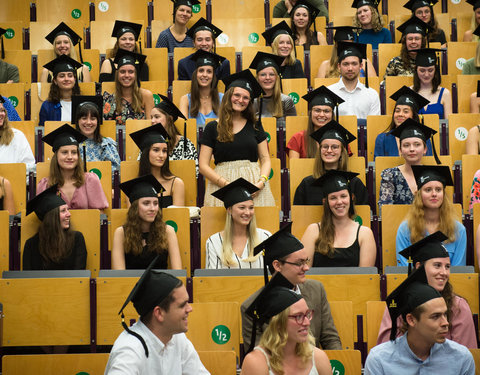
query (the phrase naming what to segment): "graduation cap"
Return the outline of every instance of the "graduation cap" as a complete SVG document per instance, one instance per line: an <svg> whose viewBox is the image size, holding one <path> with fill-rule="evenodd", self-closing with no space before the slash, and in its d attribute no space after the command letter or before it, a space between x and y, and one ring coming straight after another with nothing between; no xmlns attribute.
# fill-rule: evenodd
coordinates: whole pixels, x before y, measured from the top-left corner
<svg viewBox="0 0 480 375"><path fill-rule="evenodd" d="M396 101L396 105L407 105L411 107L416 114L419 110L424 107L431 102L413 90L408 87L404 85L398 90L389 97Z"/></svg>
<svg viewBox="0 0 480 375"><path fill-rule="evenodd" d="M45 38L53 45L56 38L60 35L64 35L68 37L72 42L73 46L79 44L79 53L80 61L83 63L82 53L81 48L81 44L79 43L82 39L76 32L63 22L61 22L58 26L53 29Z"/></svg>
<svg viewBox="0 0 480 375"><path fill-rule="evenodd" d="M50 211L58 207L65 205L66 203L60 196L58 190L58 184L55 184L45 190L27 202L26 209L26 215L28 215L35 211L38 218L43 221L46 214Z"/></svg>
<svg viewBox="0 0 480 375"><path fill-rule="evenodd" d="M150 126L132 133L130 133L130 136L135 143L142 152L146 149L157 143L166 143L169 138L167 133L165 129L162 124L157 124Z"/></svg>
<svg viewBox="0 0 480 375"><path fill-rule="evenodd" d="M334 93L324 85L323 85L308 93L302 97L302 98L308 102L308 109L311 110L314 106L323 105L329 106L333 109L336 108L336 118L338 122L338 105L345 101L340 97Z"/></svg>
<svg viewBox="0 0 480 375"><path fill-rule="evenodd" d="M173 117L173 121L175 122L179 117L185 120L186 121L187 119L174 103L167 97L161 94L157 94L162 100L162 102L161 102L155 106L155 107L164 111L168 114Z"/></svg>
<svg viewBox="0 0 480 375"><path fill-rule="evenodd" d="M473 7L474 12L477 8L480 8L480 0L467 0L466 2L469 4L473 6Z"/></svg>
<svg viewBox="0 0 480 375"><path fill-rule="evenodd" d="M96 106L98 110L99 116L99 123L98 125L102 124L103 120L102 112L103 108L103 100L102 96L98 95L94 96L74 95L73 97L72 95L71 122L72 124L76 124L76 120L77 114L83 105L90 104Z"/></svg>
<svg viewBox="0 0 480 375"><path fill-rule="evenodd" d="M242 178L238 178L238 179L230 183L216 191L211 194L215 197L219 199L224 202L225 209L232 206L237 203L253 200L252 195L251 195L259 190L259 188L248 181Z"/></svg>
<svg viewBox="0 0 480 375"><path fill-rule="evenodd" d="M125 65L133 65L139 72L145 62L147 56L130 51L122 49L118 49L117 53L114 60L114 63L117 64L118 68Z"/></svg>
<svg viewBox="0 0 480 375"><path fill-rule="evenodd" d="M249 67L251 69L255 69L257 73L262 70L268 67L272 67L276 70L277 74L280 72L280 67L285 59L284 57L273 54L263 52L259 51L255 56Z"/></svg>
<svg viewBox="0 0 480 375"><path fill-rule="evenodd" d="M376 10L377 6L378 8L379 0L354 0L351 6L353 8L359 8L366 5L374 7Z"/></svg>
<svg viewBox="0 0 480 375"><path fill-rule="evenodd" d="M138 314L142 317L144 316L154 309L154 307L158 305L176 288L181 284L181 281L177 278L167 273L153 270L153 268L159 259L159 255L157 255L144 272L126 299L119 312L121 314L122 324L123 328L130 334L138 338L141 342L148 359L149 352L146 344L143 338L137 333L129 329L125 322L123 310L131 300Z"/></svg>
<svg viewBox="0 0 480 375"><path fill-rule="evenodd" d="M197 69L198 68L202 66L211 66L215 69L222 64L222 63L226 58L219 55L215 53L213 53L199 49L192 55L190 57L191 60L195 61Z"/></svg>
<svg viewBox="0 0 480 375"><path fill-rule="evenodd" d="M451 174L450 167L443 165L412 165L412 170L414 175L418 191L424 185L429 182L433 181L437 181L441 182L445 186L453 186L453 182Z"/></svg>
<svg viewBox="0 0 480 375"><path fill-rule="evenodd" d="M78 146L82 142L88 138L68 124L65 124L60 127L46 135L41 140L46 143L52 147L54 153L61 147L69 145L74 145Z"/></svg>
<svg viewBox="0 0 480 375"><path fill-rule="evenodd" d="M188 7L192 8L194 4L195 5L199 5L200 3L200 1L196 0L170 0L174 3L174 7L178 7L182 5L188 6Z"/></svg>
<svg viewBox="0 0 480 375"><path fill-rule="evenodd" d="M1 47L1 58L4 59L5 59L4 44L3 36L7 31L7 30L0 27L0 31Z"/></svg>
<svg viewBox="0 0 480 375"><path fill-rule="evenodd" d="M267 45L271 45L278 35L289 35L291 38L295 40L295 37L291 29L285 21L281 21L281 22L262 33L262 35L266 41Z"/></svg>
<svg viewBox="0 0 480 375"><path fill-rule="evenodd" d="M128 196L130 203L132 203L137 200L141 198L148 197L157 197L165 190L158 180L152 175L148 174L122 183L119 185L121 190Z"/></svg>
<svg viewBox="0 0 480 375"><path fill-rule="evenodd" d="M345 147L357 138L350 132L335 120L331 120L330 122L321 127L309 135L314 139L320 144L323 140L328 139L334 139L340 141Z"/></svg>
<svg viewBox="0 0 480 375"><path fill-rule="evenodd" d="M413 14L418 8L419 8L427 6L432 8L438 1L439 0L409 0L403 7L408 9L412 11Z"/></svg>
<svg viewBox="0 0 480 375"><path fill-rule="evenodd" d="M276 273L261 291L245 312L249 316L253 319L253 326L251 340L251 344L248 353L252 350L255 345L256 337L257 325L263 326L262 325L269 322L271 318L280 313L303 298L300 294L298 294L293 290L294 285L287 280L281 273Z"/></svg>
<svg viewBox="0 0 480 375"><path fill-rule="evenodd" d="M237 73L233 74L224 78L222 81L224 82L226 90L233 87L238 87L242 88L246 90L250 93L251 99L252 100L260 96L264 92L258 82L249 69L247 69Z"/></svg>
<svg viewBox="0 0 480 375"><path fill-rule="evenodd" d="M309 22L310 22L309 26L313 23L315 33L317 31L316 28L315 20L320 13L320 10L315 6L313 4L306 0L298 0L294 6L291 12L292 16L294 14L297 8L305 8L309 14L310 17Z"/></svg>
<svg viewBox="0 0 480 375"><path fill-rule="evenodd" d="M477 87L476 96L479 97L480 97L480 80L478 80L477 83Z"/></svg>
<svg viewBox="0 0 480 375"><path fill-rule="evenodd" d="M437 56L437 52L442 52L443 50L442 49L430 48L422 48L424 49L414 50L410 52L416 52L415 65L418 66L424 67L437 66L439 65L439 57Z"/></svg>
<svg viewBox="0 0 480 375"><path fill-rule="evenodd" d="M82 64L78 62L70 57L66 55L62 55L52 60L43 66L48 70L51 71L54 77L61 72L71 72L76 73L77 70L82 67Z"/></svg>
<svg viewBox="0 0 480 375"><path fill-rule="evenodd" d="M390 335L390 340L395 340L397 329L397 319L400 315L405 319L406 314L410 313L416 308L424 303L436 298L442 298L441 294L428 284L425 272L424 265L422 265L409 275L386 299L387 306L389 311L392 323L392 327Z"/></svg>
<svg viewBox="0 0 480 375"><path fill-rule="evenodd" d="M442 242L448 239L448 237L440 231L438 231L420 240L401 251L398 253L408 260L408 274L411 274L412 264L414 265L418 262L424 262L430 259L435 258L444 258L449 257L449 254Z"/></svg>
<svg viewBox="0 0 480 375"><path fill-rule="evenodd" d="M335 170L329 170L323 175L312 183L315 186L321 186L322 188L325 199L328 195L328 194L340 191L346 189L350 191L350 187L349 182L355 177L359 175L359 173L345 171Z"/></svg>
<svg viewBox="0 0 480 375"><path fill-rule="evenodd" d="M264 261L264 271L265 285L268 281L267 266L271 264L274 261L285 257L292 253L304 248L303 244L293 235L291 233L291 229L292 223L290 222L254 248L254 255L256 255L263 251Z"/></svg>
<svg viewBox="0 0 480 375"><path fill-rule="evenodd" d="M333 38L335 42L344 41L356 41L359 33L362 29L360 28L349 26L330 26L325 28L328 30L335 30L335 33Z"/></svg>
<svg viewBox="0 0 480 375"><path fill-rule="evenodd" d="M3 96L1 94L0 96L0 103L3 103L1 104L5 103L5 100Z"/></svg>
<svg viewBox="0 0 480 375"><path fill-rule="evenodd" d="M403 36L410 33L417 33L423 35L421 36L426 36L429 29L429 26L424 22L418 18L414 16L413 16L408 20L404 22L404 23L397 27L397 30L401 32Z"/></svg>
<svg viewBox="0 0 480 375"><path fill-rule="evenodd" d="M362 43L338 41L337 44L337 54L339 63L348 57L353 56L357 56L360 60L361 64L363 60L367 58L367 45ZM367 88L369 87L368 82L368 64L365 64L365 85Z"/></svg>
<svg viewBox="0 0 480 375"><path fill-rule="evenodd" d="M143 25L141 24L124 21L116 20L112 31L112 35L111 36L118 39L119 38L124 34L128 32L132 33L135 37L135 41L138 41Z"/></svg>
<svg viewBox="0 0 480 375"><path fill-rule="evenodd" d="M193 39L195 38L195 34L200 31L208 31L212 33L213 40L214 39L216 39L221 33L222 35L222 30L217 27L202 17L186 32L186 35Z"/></svg>

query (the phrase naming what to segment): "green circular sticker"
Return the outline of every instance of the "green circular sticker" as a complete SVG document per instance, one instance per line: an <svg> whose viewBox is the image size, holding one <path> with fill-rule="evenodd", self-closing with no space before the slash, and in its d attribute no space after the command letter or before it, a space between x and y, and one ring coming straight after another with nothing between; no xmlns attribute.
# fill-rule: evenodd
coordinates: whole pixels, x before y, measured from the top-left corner
<svg viewBox="0 0 480 375"><path fill-rule="evenodd" d="M13 107L17 107L19 103L19 102L18 98L14 96L12 96L8 97L8 98L13 106Z"/></svg>
<svg viewBox="0 0 480 375"><path fill-rule="evenodd" d="M82 14L80 10L78 9L73 9L71 13L72 18L77 19L79 19L80 18Z"/></svg>
<svg viewBox="0 0 480 375"><path fill-rule="evenodd" d="M90 62L86 61L84 61L83 64L87 66L89 70L90 72L92 68L92 64Z"/></svg>
<svg viewBox="0 0 480 375"><path fill-rule="evenodd" d="M228 343L230 339L231 335L230 331L228 327L224 325L219 325L215 327L214 327L211 334L212 339L216 344L221 345Z"/></svg>
<svg viewBox="0 0 480 375"><path fill-rule="evenodd" d="M158 94L153 94L154 104L157 105L159 104L161 100Z"/></svg>
<svg viewBox="0 0 480 375"><path fill-rule="evenodd" d="M176 233L178 230L178 226L176 222L172 220L169 220L164 224L169 225L175 230Z"/></svg>
<svg viewBox="0 0 480 375"><path fill-rule="evenodd" d="M271 140L271 136L270 133L266 132L265 132L267 136L267 142L268 144Z"/></svg>
<svg viewBox="0 0 480 375"><path fill-rule="evenodd" d="M331 365L332 369L332 375L345 375L345 368L343 364L340 361L336 360L330 360Z"/></svg>
<svg viewBox="0 0 480 375"><path fill-rule="evenodd" d="M292 92L287 95L293 100L294 104L297 104L298 103L300 98L298 94L296 92Z"/></svg>
<svg viewBox="0 0 480 375"><path fill-rule="evenodd" d="M96 168L93 168L88 171L91 172L95 173L98 177L100 179L102 178L102 174L100 170Z"/></svg>
<svg viewBox="0 0 480 375"><path fill-rule="evenodd" d="M250 33L248 37L248 41L251 43L257 43L259 39L259 35L256 33Z"/></svg>
<svg viewBox="0 0 480 375"><path fill-rule="evenodd" d="M357 215L354 220L356 222L360 224L361 225L363 225L363 221L361 217L358 215Z"/></svg>
<svg viewBox="0 0 480 375"><path fill-rule="evenodd" d="M7 32L4 34L7 39L12 39L15 35L15 31L13 29L9 28L5 31Z"/></svg>
<svg viewBox="0 0 480 375"><path fill-rule="evenodd" d="M272 168L269 175L269 180L273 178L274 172L273 173L273 168Z"/></svg>
<svg viewBox="0 0 480 375"><path fill-rule="evenodd" d="M201 10L201 5L199 4L195 4L197 5L193 5L192 10L193 14L194 12L195 14L200 12Z"/></svg>
<svg viewBox="0 0 480 375"><path fill-rule="evenodd" d="M76 375L90 375L90 373L82 371L75 374Z"/></svg>

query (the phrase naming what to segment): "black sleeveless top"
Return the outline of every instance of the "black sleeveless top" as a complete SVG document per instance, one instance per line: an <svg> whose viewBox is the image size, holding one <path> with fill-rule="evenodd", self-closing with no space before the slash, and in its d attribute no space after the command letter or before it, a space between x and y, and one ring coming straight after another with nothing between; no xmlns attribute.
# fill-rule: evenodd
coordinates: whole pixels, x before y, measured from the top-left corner
<svg viewBox="0 0 480 375"><path fill-rule="evenodd" d="M157 255L157 253L149 251L147 242L149 233L142 233L142 238L147 243L143 248L141 254L137 255L130 253L125 253L125 261L126 269L146 269L149 265L154 259ZM156 269L168 269L168 252L167 250L159 254L160 256L157 262L154 267Z"/></svg>
<svg viewBox="0 0 480 375"><path fill-rule="evenodd" d="M335 248L335 252L332 257L327 256L318 252L314 252L313 267L359 267L359 259L360 247L358 239L359 231L361 226L359 225L354 243L348 247L344 248Z"/></svg>

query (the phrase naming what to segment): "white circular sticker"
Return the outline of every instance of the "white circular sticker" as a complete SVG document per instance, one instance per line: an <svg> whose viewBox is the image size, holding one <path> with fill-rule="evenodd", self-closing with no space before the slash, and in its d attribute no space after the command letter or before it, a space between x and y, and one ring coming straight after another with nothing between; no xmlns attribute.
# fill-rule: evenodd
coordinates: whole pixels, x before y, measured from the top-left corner
<svg viewBox="0 0 480 375"><path fill-rule="evenodd" d="M467 137L468 133L468 131L466 128L462 127L458 127L455 131L455 138L460 141L465 141Z"/></svg>
<svg viewBox="0 0 480 375"><path fill-rule="evenodd" d="M224 33L223 33L221 34L217 37L217 42L218 40L219 44L221 44L223 45L228 43L229 39L228 35Z"/></svg>
<svg viewBox="0 0 480 375"><path fill-rule="evenodd" d="M451 3L454 4L458 4L462 1L460 0L451 0Z"/></svg>
<svg viewBox="0 0 480 375"><path fill-rule="evenodd" d="M463 68L464 63L465 65L466 59L464 58L458 58L456 61L456 65L457 69L462 70Z"/></svg>
<svg viewBox="0 0 480 375"><path fill-rule="evenodd" d="M104 1L100 1L102 2L99 2L98 7L99 11L103 12L107 12L109 8L109 6L108 2Z"/></svg>

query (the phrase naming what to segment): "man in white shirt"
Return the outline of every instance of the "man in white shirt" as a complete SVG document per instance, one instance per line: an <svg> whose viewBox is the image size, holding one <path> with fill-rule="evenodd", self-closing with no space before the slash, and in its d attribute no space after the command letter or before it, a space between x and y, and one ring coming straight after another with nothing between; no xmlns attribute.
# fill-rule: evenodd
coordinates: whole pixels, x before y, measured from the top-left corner
<svg viewBox="0 0 480 375"><path fill-rule="evenodd" d="M366 45L364 44L349 42L338 42L338 46L337 50L338 56L338 65L341 76L340 81L327 87L345 101L338 106L339 115L355 115L359 119L366 119L368 115L380 115L380 101L378 93L373 89L368 87L368 79L365 85L360 82L359 78L362 67L362 60L366 58ZM364 74L368 77L368 71Z"/></svg>
<svg viewBox="0 0 480 375"><path fill-rule="evenodd" d="M135 286L121 309L122 317L122 324L125 330L120 335L114 343L104 375L149 375L153 374L158 375L166 374L171 375L205 375L209 373L203 365L193 345L185 336L188 326L187 318L192 309L188 302L189 297L185 287L179 279L166 273L152 270L153 266L157 260L158 256L147 269ZM122 311L131 300L140 318L133 326L129 327L123 322L124 318Z"/></svg>

